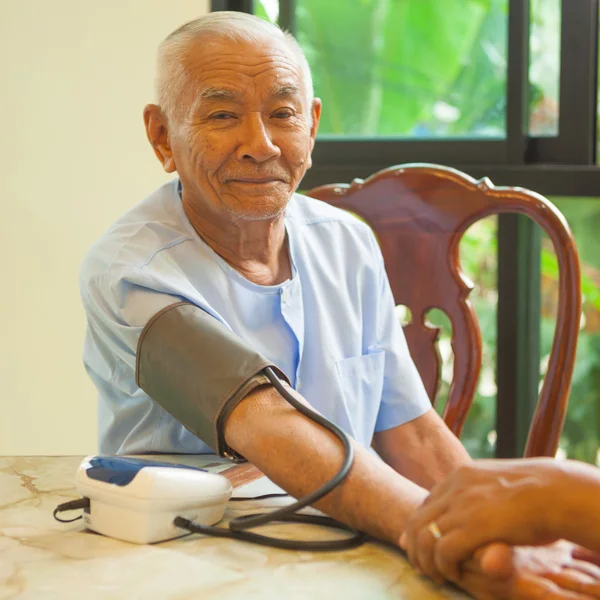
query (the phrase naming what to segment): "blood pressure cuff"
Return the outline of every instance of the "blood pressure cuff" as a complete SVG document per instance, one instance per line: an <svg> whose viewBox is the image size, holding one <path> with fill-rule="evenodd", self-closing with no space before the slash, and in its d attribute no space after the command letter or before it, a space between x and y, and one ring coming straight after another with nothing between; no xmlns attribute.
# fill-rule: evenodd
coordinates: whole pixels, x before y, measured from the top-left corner
<svg viewBox="0 0 600 600"><path fill-rule="evenodd" d="M236 405L256 387L270 382L261 370L271 366L278 376L289 383L285 375L267 359L247 346L239 337L215 318L193 304L181 302L168 306L152 317L142 331L138 343L136 357L136 384L188 430L203 441L219 455L241 463L245 459L226 444L223 433L225 423Z"/></svg>

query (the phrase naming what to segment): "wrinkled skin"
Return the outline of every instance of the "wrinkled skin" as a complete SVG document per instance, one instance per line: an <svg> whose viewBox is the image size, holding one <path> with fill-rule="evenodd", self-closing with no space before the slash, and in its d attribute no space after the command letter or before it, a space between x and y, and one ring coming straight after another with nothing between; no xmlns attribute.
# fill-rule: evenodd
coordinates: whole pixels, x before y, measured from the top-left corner
<svg viewBox="0 0 600 600"><path fill-rule="evenodd" d="M290 268L285 244L284 211L309 166L321 112L320 99L312 100L304 82L298 58L282 40L271 38L255 42L236 41L215 35L191 45L183 60L189 83L178 99L176 115L165 115L158 105L147 105L144 112L147 135L156 155L168 173L177 171L182 184L184 210L197 232L214 250L251 281L270 286L290 277Z"/></svg>

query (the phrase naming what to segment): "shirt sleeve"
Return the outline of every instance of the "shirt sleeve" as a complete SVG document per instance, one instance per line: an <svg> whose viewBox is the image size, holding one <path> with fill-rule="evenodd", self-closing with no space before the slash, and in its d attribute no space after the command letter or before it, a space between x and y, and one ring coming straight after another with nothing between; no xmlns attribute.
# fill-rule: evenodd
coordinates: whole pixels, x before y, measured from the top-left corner
<svg viewBox="0 0 600 600"><path fill-rule="evenodd" d="M432 406L420 376L410 354L403 330L395 310L395 304L379 246L373 235L373 242L379 273L379 292L378 309L376 313L377 342L376 349L385 351L384 383L380 406L375 426L375 432L390 429L415 419L429 410Z"/></svg>
<svg viewBox="0 0 600 600"><path fill-rule="evenodd" d="M81 281L81 296L87 319L88 328L84 350L84 360L86 367L105 380L118 385L120 381L115 377L118 366L122 372L124 366L131 371L132 382L134 378L136 348L141 331L152 316L167 306L183 300L180 296L167 292L150 274L137 269L115 268L93 278Z"/></svg>
<svg viewBox="0 0 600 600"><path fill-rule="evenodd" d="M156 280L153 275L142 268L115 266L92 276L87 268L83 270L80 279L81 296L86 315L87 323L83 354L84 367L99 393L98 412L98 431L100 452L111 454L144 454L150 452L180 452L205 453L211 451L203 442L190 434L137 386L135 378L137 344L143 328L154 315L165 307L184 300L172 287Z"/></svg>

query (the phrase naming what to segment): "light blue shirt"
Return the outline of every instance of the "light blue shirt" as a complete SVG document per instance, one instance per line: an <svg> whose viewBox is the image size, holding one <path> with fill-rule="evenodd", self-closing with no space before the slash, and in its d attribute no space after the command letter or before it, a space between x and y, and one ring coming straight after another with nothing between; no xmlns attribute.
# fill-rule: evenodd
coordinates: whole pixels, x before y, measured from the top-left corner
<svg viewBox="0 0 600 600"><path fill-rule="evenodd" d="M318 411L368 448L375 432L398 426L423 414L431 405L409 352L398 321L380 250L371 229L355 217L318 200L295 194L287 206L285 221L293 277L280 285L261 286L248 281L216 254L198 235L185 215L178 191L178 179L163 186L117 221L93 246L84 259L80 274L81 295L88 321L83 356L85 367L99 392L98 421L101 453L211 453L211 449L186 429L135 384L135 353L139 335L150 318L164 307L179 301L191 302L217 318L286 373L295 389Z"/></svg>

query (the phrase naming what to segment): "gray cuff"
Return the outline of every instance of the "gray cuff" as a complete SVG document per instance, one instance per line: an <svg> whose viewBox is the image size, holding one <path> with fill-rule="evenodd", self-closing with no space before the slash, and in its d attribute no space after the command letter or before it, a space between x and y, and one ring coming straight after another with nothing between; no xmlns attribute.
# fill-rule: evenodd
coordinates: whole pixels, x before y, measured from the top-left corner
<svg viewBox="0 0 600 600"><path fill-rule="evenodd" d="M233 409L255 388L270 383L261 370L271 366L278 376L289 383L285 374L264 357L250 348L234 333L216 319L195 305L183 302L168 306L152 317L143 330L138 342L136 357L136 384L187 429L203 441L219 455L235 461L246 460L225 443L223 432L224 426Z"/></svg>

